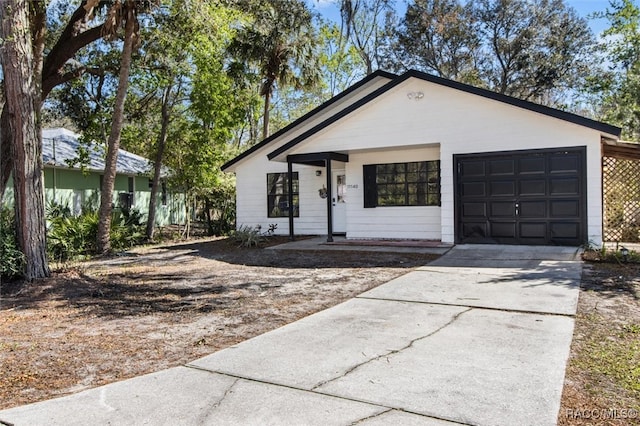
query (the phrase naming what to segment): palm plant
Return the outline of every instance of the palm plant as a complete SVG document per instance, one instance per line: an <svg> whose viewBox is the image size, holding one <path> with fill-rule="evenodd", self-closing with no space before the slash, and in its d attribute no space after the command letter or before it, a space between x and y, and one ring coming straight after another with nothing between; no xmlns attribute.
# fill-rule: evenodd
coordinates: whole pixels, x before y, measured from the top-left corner
<svg viewBox="0 0 640 426"><path fill-rule="evenodd" d="M315 52L317 40L312 22L312 15L304 3L298 0L261 0L252 10L253 21L238 32L229 47L229 51L236 59L235 67L241 66L246 69L247 65L256 65L261 80L260 93L264 98L263 139L269 136L269 112L272 95L277 87L289 86L299 90L313 87L320 79L318 60Z"/></svg>

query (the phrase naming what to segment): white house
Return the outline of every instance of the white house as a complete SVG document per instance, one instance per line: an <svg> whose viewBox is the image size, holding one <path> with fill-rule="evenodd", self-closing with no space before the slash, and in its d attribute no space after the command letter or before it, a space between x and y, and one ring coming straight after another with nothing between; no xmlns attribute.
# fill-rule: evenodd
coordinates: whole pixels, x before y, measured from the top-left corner
<svg viewBox="0 0 640 426"><path fill-rule="evenodd" d="M622 129L576 115L419 72L411 71L399 76L380 71L371 75L225 164L222 170L235 173L237 180L237 226L277 224L279 233L318 235L344 234L348 239L425 239L453 243L481 243L563 245L579 245L588 241L598 244L602 241L602 200L601 161L603 145L617 142Z"/></svg>

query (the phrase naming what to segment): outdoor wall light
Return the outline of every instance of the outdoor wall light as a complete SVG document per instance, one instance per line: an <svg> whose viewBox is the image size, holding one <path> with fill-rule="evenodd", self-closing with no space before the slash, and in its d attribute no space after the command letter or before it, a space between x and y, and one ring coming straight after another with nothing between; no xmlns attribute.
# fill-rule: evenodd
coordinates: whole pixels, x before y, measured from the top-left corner
<svg viewBox="0 0 640 426"><path fill-rule="evenodd" d="M315 176L321 176L322 174L322 170L316 170L315 174L317 175Z"/></svg>
<svg viewBox="0 0 640 426"><path fill-rule="evenodd" d="M424 93L422 92L408 92L407 95L408 99L418 100L422 99L424 97Z"/></svg>
<svg viewBox="0 0 640 426"><path fill-rule="evenodd" d="M621 247L620 252L623 258L623 262L625 262L626 263L628 261L629 251L626 247Z"/></svg>

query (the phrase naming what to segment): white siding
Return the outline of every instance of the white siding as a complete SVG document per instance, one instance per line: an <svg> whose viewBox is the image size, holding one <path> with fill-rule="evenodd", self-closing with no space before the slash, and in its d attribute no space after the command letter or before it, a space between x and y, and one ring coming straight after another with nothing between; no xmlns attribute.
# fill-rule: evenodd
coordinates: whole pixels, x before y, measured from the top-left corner
<svg viewBox="0 0 640 426"><path fill-rule="evenodd" d="M364 208L363 165L368 164L383 164L404 162L439 160L439 149L436 145L419 149L351 154L347 166L347 238L416 239L424 239L441 240L441 208L437 206L403 206Z"/></svg>
<svg viewBox="0 0 640 426"><path fill-rule="evenodd" d="M453 155L460 154L585 146L587 151L587 239L599 245L602 240L602 213L600 151L601 135L599 131L493 100L418 79L411 78L314 135L271 162L266 159L267 154L369 92L370 88L356 92L331 108L233 166L237 174L237 195L238 225L262 225L265 230L269 223L278 223L278 233L288 233L288 218L267 218L266 173L286 171L286 155L333 151L349 154L349 162L344 165L347 176L347 238L405 238L438 239L451 243L455 240ZM441 207L390 207L364 208L362 165L369 164L433 160L441 159ZM326 169L296 165L294 169L300 172L300 217L295 219L295 234L326 234L326 200L319 198L318 191L326 181ZM408 98L407 93L423 92L425 96L419 100ZM314 174L317 169L324 171L319 178ZM387 80L381 79L376 84L380 85Z"/></svg>
<svg viewBox="0 0 640 426"><path fill-rule="evenodd" d="M267 195L267 173L283 173L287 171L287 163L269 162L265 156L258 156L240 165L236 170L237 194L237 227L261 225L263 230L267 230L269 224L277 224L276 234L289 234L288 217L274 218L268 218ZM318 191L326 182L326 173L325 168L300 165L294 165L293 170L299 173L300 206L299 206L300 216L294 219L294 232L299 235L318 235L327 233L326 200L319 197ZM322 176L316 176L316 170L322 170Z"/></svg>
<svg viewBox="0 0 640 426"><path fill-rule="evenodd" d="M350 153L347 183L362 185L362 172L355 167L358 152L376 151L380 159L389 158L400 148L420 147L429 144L440 144L442 205L441 214L441 239L445 242L454 242L454 209L453 154L582 146L587 146L587 205L588 239L599 244L602 239L600 145L600 132L562 120L461 91L417 79L410 79L292 149L288 154L331 151ZM367 233L365 222L370 219L364 210L354 211L349 205L348 236L361 237ZM409 221L422 218L421 213L407 216L408 210L398 210L397 222L404 222L407 229L415 224ZM372 235L402 235L412 239L409 232L401 232L391 228L386 232L370 229ZM352 213L364 215L357 228L351 228ZM424 92L424 97L419 100L407 98L409 92ZM435 234L425 229L417 234L424 238ZM424 225L418 221L413 228L418 229Z"/></svg>

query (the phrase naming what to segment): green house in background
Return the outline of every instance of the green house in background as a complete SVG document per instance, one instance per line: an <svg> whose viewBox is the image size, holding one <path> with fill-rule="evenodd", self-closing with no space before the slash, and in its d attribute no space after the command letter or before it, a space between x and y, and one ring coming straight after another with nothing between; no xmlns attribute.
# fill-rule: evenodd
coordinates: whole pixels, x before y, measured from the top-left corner
<svg viewBox="0 0 640 426"><path fill-rule="evenodd" d="M78 134L63 128L43 129L43 152L45 204L55 201L70 208L73 213L77 215L82 211L83 206L98 209L100 200L100 190L105 166L103 149L93 146L89 147L88 159L82 171L78 160L78 153L81 146ZM152 164L148 159L120 149L117 162L117 172L114 190L114 207L120 209L134 209L140 212L146 220L151 190L151 180ZM169 190L164 178L158 196L155 222L158 227L173 224L184 224L186 218L184 193ZM13 199L12 184L10 181L3 202L12 203Z"/></svg>

